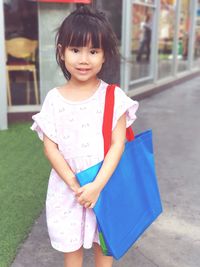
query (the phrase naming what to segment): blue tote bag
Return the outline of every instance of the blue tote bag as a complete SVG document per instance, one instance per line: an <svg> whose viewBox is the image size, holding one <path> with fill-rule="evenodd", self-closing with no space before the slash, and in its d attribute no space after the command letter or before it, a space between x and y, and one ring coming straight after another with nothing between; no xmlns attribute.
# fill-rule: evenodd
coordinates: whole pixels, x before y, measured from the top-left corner
<svg viewBox="0 0 200 267"><path fill-rule="evenodd" d="M97 219L100 241L103 253L106 255L112 256L117 260L121 258L142 234L162 212L162 206L157 183L157 179L155 169L151 130L146 131L134 137L131 127L127 129L127 136L128 142L126 142L124 151L116 169L103 189L93 209ZM112 126L112 121L114 101L114 86L108 86L106 96L103 127L104 145L105 156L111 144ZM94 181L103 163L103 161L91 167L76 174L76 176L81 186Z"/></svg>

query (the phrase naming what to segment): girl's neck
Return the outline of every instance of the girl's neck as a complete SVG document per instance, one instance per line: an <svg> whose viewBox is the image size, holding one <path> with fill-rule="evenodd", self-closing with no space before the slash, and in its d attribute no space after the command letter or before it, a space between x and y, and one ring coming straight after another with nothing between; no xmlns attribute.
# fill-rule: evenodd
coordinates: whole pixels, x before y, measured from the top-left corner
<svg viewBox="0 0 200 267"><path fill-rule="evenodd" d="M69 88L76 90L76 89L80 89L81 87L81 91L86 91L91 90L98 86L100 82L100 80L96 77L92 79L85 81L80 81L76 79L73 79L73 77L68 81L67 86L67 87L71 87Z"/></svg>

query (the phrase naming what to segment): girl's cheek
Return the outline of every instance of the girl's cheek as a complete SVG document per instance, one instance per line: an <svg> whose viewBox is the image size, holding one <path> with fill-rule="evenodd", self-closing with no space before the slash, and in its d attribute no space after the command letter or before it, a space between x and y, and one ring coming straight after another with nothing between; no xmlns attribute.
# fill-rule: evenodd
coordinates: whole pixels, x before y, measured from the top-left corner
<svg viewBox="0 0 200 267"><path fill-rule="evenodd" d="M97 55L94 57L93 55L93 60L99 62L103 62L103 58L104 59L102 55Z"/></svg>

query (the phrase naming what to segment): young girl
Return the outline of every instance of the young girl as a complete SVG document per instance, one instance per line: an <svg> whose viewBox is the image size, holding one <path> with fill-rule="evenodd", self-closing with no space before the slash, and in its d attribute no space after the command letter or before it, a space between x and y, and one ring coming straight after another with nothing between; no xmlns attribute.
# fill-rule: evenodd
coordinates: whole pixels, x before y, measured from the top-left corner
<svg viewBox="0 0 200 267"><path fill-rule="evenodd" d="M81 267L83 259L83 248L89 249L94 245L95 267L111 267L113 261L112 257L103 255L100 246L96 218L92 209L96 202L100 193L116 168L124 149L126 127L130 126L136 118L135 114L138 107L138 102L131 99L117 86L115 92L115 102L113 122L112 143L109 151L104 159L104 163L94 182L81 187L76 179L76 173L81 171L103 160L104 152L102 129L105 95L108 84L99 78L104 69L105 64L118 55L116 38L104 14L88 7L81 7L69 15L63 22L58 31L56 41L56 53L57 61L67 79L67 83L49 91L43 104L41 112L33 116L34 123L30 129L37 131L40 138L44 143L44 152L53 167L50 174L46 200L46 216L49 236L53 248L64 253L65 267Z"/></svg>

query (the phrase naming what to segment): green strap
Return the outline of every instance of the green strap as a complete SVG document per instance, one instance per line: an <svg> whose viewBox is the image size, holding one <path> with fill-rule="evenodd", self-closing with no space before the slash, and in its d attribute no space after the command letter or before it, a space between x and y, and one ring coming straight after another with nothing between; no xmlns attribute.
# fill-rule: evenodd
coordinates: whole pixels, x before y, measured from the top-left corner
<svg viewBox="0 0 200 267"><path fill-rule="evenodd" d="M107 255L108 254L108 250L106 246L104 238L102 232L99 232L99 236L101 248L104 255Z"/></svg>

